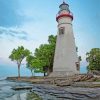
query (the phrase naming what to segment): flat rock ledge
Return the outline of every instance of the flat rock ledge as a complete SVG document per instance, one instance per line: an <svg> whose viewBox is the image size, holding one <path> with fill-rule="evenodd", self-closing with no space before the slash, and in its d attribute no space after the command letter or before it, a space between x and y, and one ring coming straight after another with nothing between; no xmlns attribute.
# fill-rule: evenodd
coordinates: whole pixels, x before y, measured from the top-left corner
<svg viewBox="0 0 100 100"><path fill-rule="evenodd" d="M81 88L67 87L54 87L47 85L49 86L44 85L46 86L34 86L32 90L32 92L34 92L43 97L43 100L100 100L100 88L97 89L93 88ZM56 99L53 98L57 97L56 98ZM44 97L45 94L45 98ZM45 99L46 97L47 99ZM46 96L47 94L47 97ZM54 99L51 99L52 98Z"/></svg>
<svg viewBox="0 0 100 100"><path fill-rule="evenodd" d="M21 90L31 90L33 86L15 86L17 87L12 87L12 89L16 91Z"/></svg>
<svg viewBox="0 0 100 100"><path fill-rule="evenodd" d="M83 87L86 88L84 87L89 88L100 88L100 82L76 82L70 86L77 87Z"/></svg>
<svg viewBox="0 0 100 100"><path fill-rule="evenodd" d="M97 77L91 74L79 74L81 75L76 75L65 77L22 77L19 79L16 77L8 77L7 80L21 82L29 82L35 84L53 84L54 85L64 87L62 86L67 86L82 87L93 87L91 88L96 87L100 87L100 77ZM31 87L26 87L29 88Z"/></svg>

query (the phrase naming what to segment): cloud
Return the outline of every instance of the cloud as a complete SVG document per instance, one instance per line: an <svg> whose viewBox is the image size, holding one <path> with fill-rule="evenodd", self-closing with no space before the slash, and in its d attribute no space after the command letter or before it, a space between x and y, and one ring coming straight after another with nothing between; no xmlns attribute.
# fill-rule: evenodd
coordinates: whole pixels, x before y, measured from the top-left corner
<svg viewBox="0 0 100 100"><path fill-rule="evenodd" d="M2 60L2 57L0 57L0 60Z"/></svg>
<svg viewBox="0 0 100 100"><path fill-rule="evenodd" d="M9 39L14 38L23 40L27 40L28 38L28 36L26 32L20 29L19 29L16 27L12 28L14 27L8 28L4 27L0 27L0 36L1 38L5 38Z"/></svg>

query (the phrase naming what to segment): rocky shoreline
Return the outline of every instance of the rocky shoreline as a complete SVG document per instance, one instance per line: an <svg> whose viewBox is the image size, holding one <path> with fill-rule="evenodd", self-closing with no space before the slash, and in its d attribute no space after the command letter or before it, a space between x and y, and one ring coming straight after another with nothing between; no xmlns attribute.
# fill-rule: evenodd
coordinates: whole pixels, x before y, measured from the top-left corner
<svg viewBox="0 0 100 100"><path fill-rule="evenodd" d="M34 92L41 96L42 95L48 96L46 97L49 99L46 99L43 97L42 96L43 100L100 100L100 88L96 89L97 88L93 89L95 88L82 88L78 87L80 88L70 87L61 87L47 86L49 85L45 86L44 85L42 86L43 85L38 86L40 85L36 86L32 89L32 92Z"/></svg>
<svg viewBox="0 0 100 100"><path fill-rule="evenodd" d="M21 77L19 80L18 77L7 77L7 80L19 82L28 82L34 84L50 84L56 86L64 87L65 86L83 87L88 87L93 88L100 87L100 76L95 76L91 74L79 74L81 75L77 75L65 77Z"/></svg>
<svg viewBox="0 0 100 100"><path fill-rule="evenodd" d="M13 87L12 89L16 91L28 90L30 91L30 95L29 97L33 98L34 94L33 96L34 93L39 96L40 99L37 100L100 100L100 82L95 81L89 81L93 79L94 80L95 77L89 74L90 75L81 75L66 77L68 78L61 77L57 78L59 77L48 77L50 78L46 77L21 77L20 80L16 77L8 77L7 80L17 82L25 82L32 83L32 85L27 85L23 86L25 85L17 86ZM84 81L83 81L83 79L88 79ZM31 99L29 100L33 100L35 99ZM82 80L82 81L80 81L78 80ZM97 80L97 77L96 78ZM99 78L98 79L99 81Z"/></svg>

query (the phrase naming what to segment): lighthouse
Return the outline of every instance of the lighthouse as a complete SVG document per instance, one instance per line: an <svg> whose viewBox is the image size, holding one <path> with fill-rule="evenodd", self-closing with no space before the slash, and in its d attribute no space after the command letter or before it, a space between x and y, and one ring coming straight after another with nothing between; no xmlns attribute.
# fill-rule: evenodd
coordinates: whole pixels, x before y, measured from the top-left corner
<svg viewBox="0 0 100 100"><path fill-rule="evenodd" d="M75 40L73 32L73 28L72 23L73 19L73 15L70 10L69 7L69 5L67 3L63 2L59 7L60 9L56 17L56 20L58 24L58 30L57 35L56 46L54 58L53 71L50 76L53 77L64 77L70 75L79 74L79 68L80 66L78 58L77 53L75 42Z"/></svg>

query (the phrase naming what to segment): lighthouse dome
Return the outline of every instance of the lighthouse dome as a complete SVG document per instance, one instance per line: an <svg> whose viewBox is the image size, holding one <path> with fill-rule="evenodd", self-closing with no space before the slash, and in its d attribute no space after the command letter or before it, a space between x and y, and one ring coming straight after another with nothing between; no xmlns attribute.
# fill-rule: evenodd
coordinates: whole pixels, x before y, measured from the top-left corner
<svg viewBox="0 0 100 100"><path fill-rule="evenodd" d="M73 20L73 15L70 11L69 6L67 3L64 2L59 6L60 10L56 16L57 23L60 18L66 18L64 17L68 18L72 18L70 19Z"/></svg>
<svg viewBox="0 0 100 100"><path fill-rule="evenodd" d="M65 10L69 11L69 5L66 3L64 2L59 6L60 10L60 11Z"/></svg>

